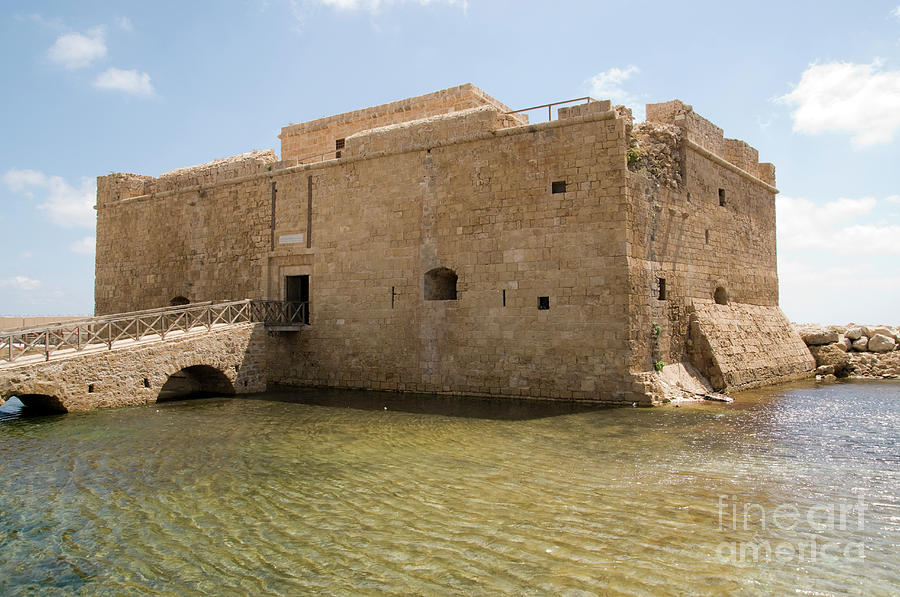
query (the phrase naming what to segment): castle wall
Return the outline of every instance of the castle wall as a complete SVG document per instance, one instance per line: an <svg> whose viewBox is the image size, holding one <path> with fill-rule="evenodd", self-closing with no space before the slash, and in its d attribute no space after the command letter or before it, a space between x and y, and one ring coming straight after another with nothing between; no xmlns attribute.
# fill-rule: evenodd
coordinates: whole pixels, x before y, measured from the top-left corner
<svg viewBox="0 0 900 597"><path fill-rule="evenodd" d="M774 187L751 173L767 172L774 184L774 169L759 168L757 151L742 141L723 138L722 131L677 101L648 107L648 120L653 122L633 131L642 156L630 174L628 191L631 199L632 341L635 347L632 366L636 370L649 370L655 362L694 361L718 388L737 387L808 374L808 354L796 349L797 339L778 308ZM665 300L659 298L659 279L665 279ZM702 356L698 342L705 346Z"/></svg>
<svg viewBox="0 0 900 597"><path fill-rule="evenodd" d="M348 137L345 157L324 163L280 169L209 187L101 203L98 227L97 313L160 306L179 293L195 301L235 297L285 298L285 275L310 275L311 325L300 332L272 338L269 362L271 382L358 388L574 399L618 403L635 401L628 365L627 273L624 122L611 111L527 127L509 128L503 113L478 111L416 125L441 128L441 138L404 126ZM424 274L440 266L458 274L457 300L424 301ZM271 228L271 184L276 188L274 232ZM566 181L566 193L552 193L554 181ZM548 297L550 310L539 310L539 297Z"/></svg>
<svg viewBox="0 0 900 597"><path fill-rule="evenodd" d="M279 137L282 143L282 161L301 160L305 163L327 160L336 157L336 140L345 139L357 133L377 128L470 109L483 106L491 106L501 113L511 111L508 107L492 98L470 83L424 95L302 123L283 127ZM511 115L518 124L527 124L527 115Z"/></svg>

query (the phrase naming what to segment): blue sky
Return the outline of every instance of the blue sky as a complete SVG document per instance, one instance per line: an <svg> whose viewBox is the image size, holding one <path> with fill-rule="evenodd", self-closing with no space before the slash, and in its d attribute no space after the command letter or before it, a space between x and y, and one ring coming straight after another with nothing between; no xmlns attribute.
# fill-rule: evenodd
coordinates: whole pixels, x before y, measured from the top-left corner
<svg viewBox="0 0 900 597"><path fill-rule="evenodd" d="M121 171L151 175L255 149L280 148L277 137L281 126L470 82L514 108L588 95L636 107L679 97L732 136L746 140L777 167L781 306L792 321L900 323L900 0L847 4L843 2L645 2L632 6L609 2L538 2L493 0L249 0L230 2L6 2L0 5L0 60L4 90L0 124L0 222L5 238L0 273L0 315L85 314L92 313L95 176Z"/></svg>

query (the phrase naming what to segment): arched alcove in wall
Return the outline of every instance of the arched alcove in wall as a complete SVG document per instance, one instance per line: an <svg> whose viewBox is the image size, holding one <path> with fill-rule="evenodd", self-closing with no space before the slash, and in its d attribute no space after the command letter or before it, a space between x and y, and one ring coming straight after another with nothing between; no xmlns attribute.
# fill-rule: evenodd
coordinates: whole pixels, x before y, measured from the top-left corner
<svg viewBox="0 0 900 597"><path fill-rule="evenodd" d="M453 270L443 267L438 267L426 272L424 280L424 296L425 300L457 300L457 287L458 276Z"/></svg>
<svg viewBox="0 0 900 597"><path fill-rule="evenodd" d="M716 303L722 305L728 305L728 294L726 290L723 286L718 286L715 290L714 294L714 298Z"/></svg>

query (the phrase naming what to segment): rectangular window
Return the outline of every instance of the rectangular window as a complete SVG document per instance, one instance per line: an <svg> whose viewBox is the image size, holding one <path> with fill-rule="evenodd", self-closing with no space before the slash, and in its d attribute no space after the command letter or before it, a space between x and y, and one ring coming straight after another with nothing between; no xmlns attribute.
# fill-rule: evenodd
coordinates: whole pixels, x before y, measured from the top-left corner
<svg viewBox="0 0 900 597"><path fill-rule="evenodd" d="M538 297L538 310L549 310L550 306L549 297L547 296Z"/></svg>
<svg viewBox="0 0 900 597"><path fill-rule="evenodd" d="M658 300L666 300L666 278L658 278Z"/></svg>
<svg viewBox="0 0 900 597"><path fill-rule="evenodd" d="M719 187L718 191L719 205L721 206L725 206L726 204L726 196L725 189Z"/></svg>
<svg viewBox="0 0 900 597"><path fill-rule="evenodd" d="M551 185L551 189L553 194L566 193L566 181L554 181Z"/></svg>
<svg viewBox="0 0 900 597"><path fill-rule="evenodd" d="M342 152L340 150L344 149L345 145L345 138L340 138L335 141L335 150L336 148L335 157L339 159L342 155Z"/></svg>

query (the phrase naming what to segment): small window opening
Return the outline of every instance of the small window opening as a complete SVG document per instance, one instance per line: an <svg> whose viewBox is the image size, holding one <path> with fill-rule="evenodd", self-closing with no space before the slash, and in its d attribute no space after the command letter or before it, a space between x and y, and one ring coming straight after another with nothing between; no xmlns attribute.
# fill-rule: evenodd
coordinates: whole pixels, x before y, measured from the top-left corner
<svg viewBox="0 0 900 597"><path fill-rule="evenodd" d="M457 300L457 287L458 276L453 270L443 267L439 267L426 272L424 279L424 296L425 300Z"/></svg>
<svg viewBox="0 0 900 597"><path fill-rule="evenodd" d="M94 388L95 388L94 384L89 384L88 387L88 393L94 393Z"/></svg>
<svg viewBox="0 0 900 597"><path fill-rule="evenodd" d="M145 378L147 377L143 378L143 387L148 388L150 388L150 383L149 378Z"/></svg>
<svg viewBox="0 0 900 597"><path fill-rule="evenodd" d="M550 310L550 302L548 296L542 296L538 298L538 310Z"/></svg>
<svg viewBox="0 0 900 597"><path fill-rule="evenodd" d="M724 287L720 286L715 289L714 298L716 303L722 305L728 305L728 297L727 292Z"/></svg>
<svg viewBox="0 0 900 597"><path fill-rule="evenodd" d="M658 300L666 300L666 278L658 278Z"/></svg>
<svg viewBox="0 0 900 597"><path fill-rule="evenodd" d="M502 291L502 306L505 307L506 307L506 291L504 288Z"/></svg>
<svg viewBox="0 0 900 597"><path fill-rule="evenodd" d="M706 229L705 232L705 242L708 246L710 238L710 233L709 229Z"/></svg>
<svg viewBox="0 0 900 597"><path fill-rule="evenodd" d="M553 194L566 193L566 181L554 181L551 185L551 189Z"/></svg>
<svg viewBox="0 0 900 597"><path fill-rule="evenodd" d="M342 152L340 150L344 149L345 145L345 138L340 138L335 141L335 150L336 148L335 157L339 159L342 155Z"/></svg>
<svg viewBox="0 0 900 597"><path fill-rule="evenodd" d="M725 206L726 204L726 196L725 189L721 188L718 189L718 193L719 205L721 206Z"/></svg>
<svg viewBox="0 0 900 597"><path fill-rule="evenodd" d="M176 296L170 300L169 306L177 306L186 305L190 304L190 300L183 296Z"/></svg>

